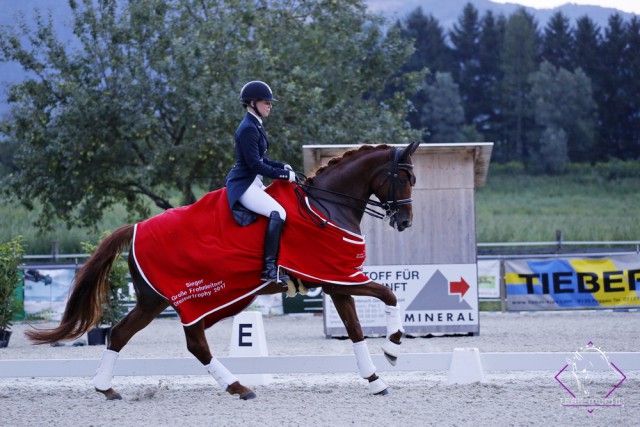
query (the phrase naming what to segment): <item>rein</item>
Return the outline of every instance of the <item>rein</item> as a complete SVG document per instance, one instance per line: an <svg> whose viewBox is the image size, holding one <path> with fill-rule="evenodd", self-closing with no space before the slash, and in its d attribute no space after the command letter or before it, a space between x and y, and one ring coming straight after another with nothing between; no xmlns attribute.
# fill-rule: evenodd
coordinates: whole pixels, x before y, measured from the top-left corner
<svg viewBox="0 0 640 427"><path fill-rule="evenodd" d="M376 190L380 190L385 183L390 180L388 195L386 201L379 201L371 199L362 199L342 193L298 183L298 186L303 189L308 196L321 206L322 204L318 197L312 195L310 190L319 191L337 196L350 201L355 201L365 205L363 209L346 202L334 201L336 203L360 211L378 219L385 220L393 218L399 211L399 207L405 205L412 203L412 198L398 199L396 194L398 177L398 171L403 170L408 171L411 178L411 185L415 185L415 178L411 172L413 165L406 163L399 163L401 152L398 148L394 148L391 170L387 170L387 175L378 186ZM299 205L303 204L305 211L309 212L309 208L303 202L302 197L297 188L295 190L300 202ZM312 219L319 226L324 227L327 222L317 219ZM384 210L384 213L380 212L368 206L373 206ZM307 176L297 173L297 176L301 176L306 180ZM311 215L312 218L316 216Z"/></svg>

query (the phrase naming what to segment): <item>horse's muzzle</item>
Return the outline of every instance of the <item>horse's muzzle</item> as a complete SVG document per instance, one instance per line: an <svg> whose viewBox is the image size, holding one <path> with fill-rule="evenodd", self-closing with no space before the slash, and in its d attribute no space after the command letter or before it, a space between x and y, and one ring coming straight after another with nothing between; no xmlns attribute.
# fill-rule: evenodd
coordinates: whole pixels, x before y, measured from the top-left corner
<svg viewBox="0 0 640 427"><path fill-rule="evenodd" d="M390 220L390 224L392 228L396 228L399 232L401 232L407 228L411 227L412 223L411 219L406 219L398 220L394 215Z"/></svg>

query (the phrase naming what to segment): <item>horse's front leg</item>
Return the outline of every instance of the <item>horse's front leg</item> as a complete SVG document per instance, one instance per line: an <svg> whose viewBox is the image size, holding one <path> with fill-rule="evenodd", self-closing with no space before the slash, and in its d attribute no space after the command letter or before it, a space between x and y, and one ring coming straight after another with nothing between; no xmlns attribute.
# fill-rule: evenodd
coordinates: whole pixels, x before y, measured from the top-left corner
<svg viewBox="0 0 640 427"><path fill-rule="evenodd" d="M390 364L395 366L398 358L401 352L401 339L404 334L404 330L402 326L402 314L396 297L392 290L385 286L372 281L366 284L354 286L341 286L335 285L323 286L325 292L332 295L339 294L374 297L385 303L386 336L386 340L382 347L383 353Z"/></svg>
<svg viewBox="0 0 640 427"><path fill-rule="evenodd" d="M255 392L247 387L243 386L235 376L211 354L206 338L203 320L193 325L184 327L188 350L204 365L207 370L223 389L232 395L239 395L240 399L247 400L255 398L256 396Z"/></svg>
<svg viewBox="0 0 640 427"><path fill-rule="evenodd" d="M361 376L369 381L369 392L378 395L384 395L388 394L388 389L386 384L380 379L376 373L376 368L372 360L358 319L354 300L350 295L336 294L330 294L338 313L345 326L349 337L353 343L353 349L356 359L359 372Z"/></svg>

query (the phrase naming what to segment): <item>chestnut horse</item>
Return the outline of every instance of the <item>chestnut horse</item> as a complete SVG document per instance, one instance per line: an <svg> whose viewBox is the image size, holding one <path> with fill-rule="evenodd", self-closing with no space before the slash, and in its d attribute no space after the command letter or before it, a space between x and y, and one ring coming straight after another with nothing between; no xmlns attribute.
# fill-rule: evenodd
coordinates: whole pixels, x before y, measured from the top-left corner
<svg viewBox="0 0 640 427"><path fill-rule="evenodd" d="M298 184L291 184L306 197L307 209L312 208L329 222L348 232L360 235L360 223L365 212L384 220L388 219L391 226L401 231L411 226L412 218L411 194L415 179L411 157L420 143L415 142L402 149L386 145L366 146L348 151L317 170L314 176ZM77 338L96 325L108 300L109 278L110 269L118 256L132 241L136 225L122 226L104 239L78 273L60 325L51 330L32 330L25 333L36 345ZM307 288L320 287L331 298L352 342L360 375L367 381L370 394L388 394L387 385L377 376L357 315L353 296L367 296L377 298L385 304L387 338L382 347L388 361L394 365L399 354L400 342L404 332L396 297L388 287L370 280L365 276L365 284L349 285L295 279ZM120 351L134 335L145 327L172 303L169 298L160 294L140 269L131 249L128 261L131 277L137 298L135 306L119 323L112 327L108 343L93 381L96 390L105 395L108 400L121 399L120 394L111 387L113 370ZM188 324L183 322L188 350L196 357L224 390L245 400L256 397L254 391L245 386L212 355L204 331L209 325L202 319ZM252 295L282 293L284 288L273 282L264 284ZM225 313L226 316L237 314L244 306ZM382 208L384 213L370 207ZM374 194L379 201L370 199Z"/></svg>

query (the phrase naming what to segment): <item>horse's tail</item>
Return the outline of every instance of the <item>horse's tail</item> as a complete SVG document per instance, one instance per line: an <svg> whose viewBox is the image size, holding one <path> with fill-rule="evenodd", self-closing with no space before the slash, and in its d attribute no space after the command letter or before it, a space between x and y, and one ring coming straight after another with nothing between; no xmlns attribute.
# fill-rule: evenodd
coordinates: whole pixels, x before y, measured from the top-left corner
<svg viewBox="0 0 640 427"><path fill-rule="evenodd" d="M103 304L108 303L109 281L110 272L113 264L126 245L130 243L133 237L134 225L126 225L119 228L102 241L94 253L77 273L74 286L68 300L60 325L54 329L44 330L31 330L24 333L34 344L43 344L78 338L98 323L103 311Z"/></svg>

